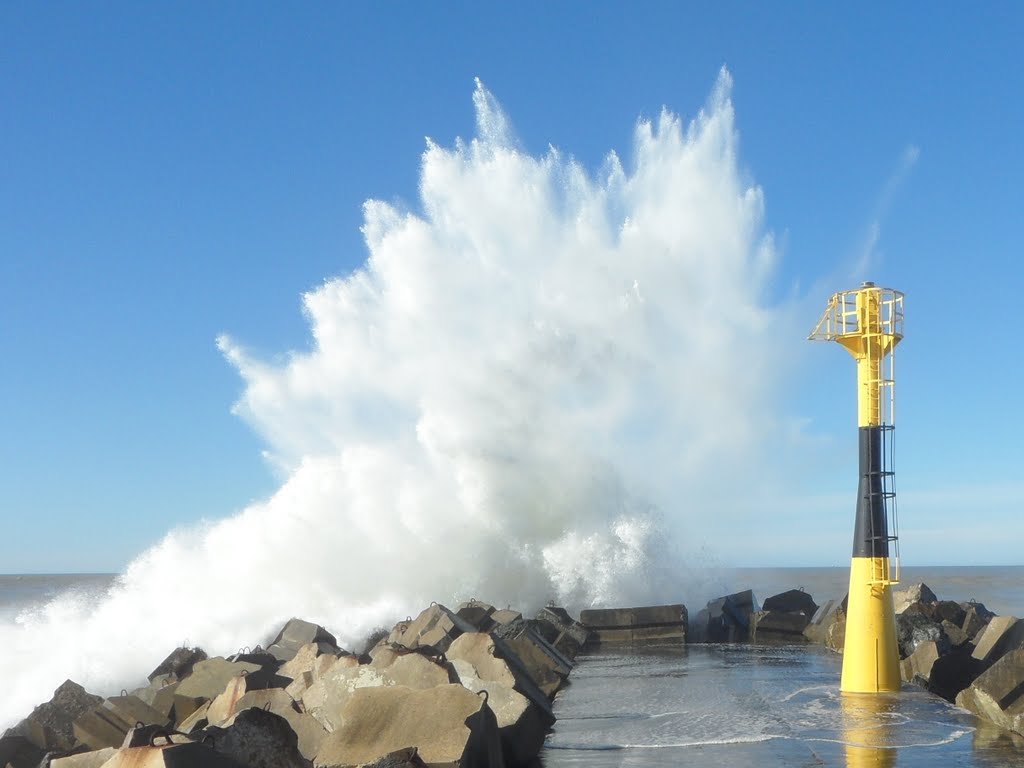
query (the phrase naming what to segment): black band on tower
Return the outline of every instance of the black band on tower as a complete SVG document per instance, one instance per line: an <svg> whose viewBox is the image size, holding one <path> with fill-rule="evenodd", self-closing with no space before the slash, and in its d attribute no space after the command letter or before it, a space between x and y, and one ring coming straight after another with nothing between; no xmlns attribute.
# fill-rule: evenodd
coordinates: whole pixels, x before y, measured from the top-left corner
<svg viewBox="0 0 1024 768"><path fill-rule="evenodd" d="M859 463L860 477L858 491L853 549L853 557L889 557L889 539L885 498L883 491L883 473L881 460L882 454L883 428L879 426L859 428Z"/></svg>

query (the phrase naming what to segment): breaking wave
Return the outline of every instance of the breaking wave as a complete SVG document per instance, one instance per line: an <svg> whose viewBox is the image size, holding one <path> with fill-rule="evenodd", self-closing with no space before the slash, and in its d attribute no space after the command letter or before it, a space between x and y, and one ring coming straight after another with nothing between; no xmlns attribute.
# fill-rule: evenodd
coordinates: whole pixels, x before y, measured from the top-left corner
<svg viewBox="0 0 1024 768"><path fill-rule="evenodd" d="M285 479L276 494L230 517L171 533L138 557L100 600L62 596L0 627L7 691L0 701L0 724L18 720L68 676L101 694L136 685L174 645L187 641L219 654L257 643L293 614L326 624L351 646L375 626L400 619L431 602L479 598L530 609L551 599L575 609L600 604L681 600L688 580L708 562L708 526L757 505L760 457L773 447L780 312L764 298L777 253L764 226L763 194L740 170L729 74L723 70L706 106L689 122L666 110L653 121L638 121L628 168L614 152L592 173L555 148L535 157L521 147L496 101L479 82L474 95L477 136L445 146L430 140L422 157L419 206L413 211L373 199L364 205L365 265L349 275L333 278L303 297L312 343L281 362L260 360L229 336L217 341L246 384L236 411L257 430Z"/></svg>

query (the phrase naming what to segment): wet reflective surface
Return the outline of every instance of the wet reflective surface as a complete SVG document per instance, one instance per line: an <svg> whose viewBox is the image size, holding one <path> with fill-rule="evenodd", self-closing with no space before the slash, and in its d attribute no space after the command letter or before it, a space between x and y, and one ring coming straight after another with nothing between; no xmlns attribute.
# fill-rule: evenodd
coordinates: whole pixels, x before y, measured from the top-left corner
<svg viewBox="0 0 1024 768"><path fill-rule="evenodd" d="M841 657L817 646L708 646L679 651L636 655L625 651L580 656L570 684L555 699L557 722L542 756L546 768L589 766L788 766L1024 766L1024 739L988 725L941 699L910 685L899 694L868 696L838 694Z"/></svg>

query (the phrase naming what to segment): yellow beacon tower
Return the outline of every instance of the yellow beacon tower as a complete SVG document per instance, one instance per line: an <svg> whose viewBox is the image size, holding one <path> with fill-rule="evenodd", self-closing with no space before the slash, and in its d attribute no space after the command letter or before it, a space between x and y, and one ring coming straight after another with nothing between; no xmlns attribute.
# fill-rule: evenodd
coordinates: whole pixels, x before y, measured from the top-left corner
<svg viewBox="0 0 1024 768"><path fill-rule="evenodd" d="M894 349L903 337L903 293L866 282L859 288L834 294L810 339L838 342L856 358L858 375L859 479L848 600L841 691L848 693L874 693L900 690L901 680L891 585L898 583L898 548L893 466Z"/></svg>

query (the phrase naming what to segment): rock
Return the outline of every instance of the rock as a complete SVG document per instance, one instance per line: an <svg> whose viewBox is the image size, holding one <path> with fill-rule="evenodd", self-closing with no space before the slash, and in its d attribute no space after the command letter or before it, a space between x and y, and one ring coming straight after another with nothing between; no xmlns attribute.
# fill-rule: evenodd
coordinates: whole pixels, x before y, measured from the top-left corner
<svg viewBox="0 0 1024 768"><path fill-rule="evenodd" d="M271 712L285 719L297 737L298 748L303 757L311 761L315 756L327 732L321 723L310 715L299 711L297 705L283 689L266 689L247 693L236 703L236 711L240 713L248 709L255 708ZM234 718L224 723L224 727L229 727L233 722Z"/></svg>
<svg viewBox="0 0 1024 768"><path fill-rule="evenodd" d="M402 685L415 689L423 689L452 682L448 668L443 661L434 659L418 653L405 653L392 656L385 655L377 658L370 665L380 670L386 685Z"/></svg>
<svg viewBox="0 0 1024 768"><path fill-rule="evenodd" d="M926 615L909 609L896 616L897 641L901 660L910 657L921 643L935 641L938 645L940 656L950 652L951 646L949 638L945 635L942 626Z"/></svg>
<svg viewBox="0 0 1024 768"><path fill-rule="evenodd" d="M310 762L299 752L297 736L286 719L275 713L256 708L251 708L238 713L228 728L208 727L205 732L205 736L212 736L214 749L219 753L248 768L309 768Z"/></svg>
<svg viewBox="0 0 1024 768"><path fill-rule="evenodd" d="M937 597L932 590L922 583L918 583L907 587L901 590L893 590L893 595L894 609L896 614L902 614L912 603L928 603L936 601Z"/></svg>
<svg viewBox="0 0 1024 768"><path fill-rule="evenodd" d="M137 689L131 693L160 713L163 717L169 721L173 719L174 694L180 682L165 676L159 676L152 681L149 686Z"/></svg>
<svg viewBox="0 0 1024 768"><path fill-rule="evenodd" d="M472 624L461 618L441 604L434 604L426 609L414 620L398 623L388 638L388 642L393 645L397 644L413 650L425 646L435 649L439 652L445 652L453 640L463 633L476 631Z"/></svg>
<svg viewBox="0 0 1024 768"><path fill-rule="evenodd" d="M1024 649L1014 649L1004 654L986 671L956 697L957 705L991 721L1003 728L1024 734Z"/></svg>
<svg viewBox="0 0 1024 768"><path fill-rule="evenodd" d="M976 645L973 656L987 665L991 665L1008 652L1024 647L1024 622L1014 617L1008 616L996 616L988 624L976 637Z"/></svg>
<svg viewBox="0 0 1024 768"><path fill-rule="evenodd" d="M15 733L13 728L0 737L0 766L9 766L13 768L36 768L47 750L35 744L23 735Z"/></svg>
<svg viewBox="0 0 1024 768"><path fill-rule="evenodd" d="M706 607L699 612L690 626L692 642L704 642L715 643L748 641L750 634L750 624L752 616L759 608L751 590L746 590L709 601Z"/></svg>
<svg viewBox="0 0 1024 768"><path fill-rule="evenodd" d="M500 741L496 729L488 729L488 719L494 719L483 698L460 685L451 684L420 691L402 687L363 688L355 692L342 714L344 725L325 739L313 764L319 768L336 768L365 765L399 750L412 747L425 764L480 768L502 766Z"/></svg>
<svg viewBox="0 0 1024 768"><path fill-rule="evenodd" d="M808 618L815 614L818 608L810 594L800 589L794 589L766 598L763 602L762 611L775 611L787 613L803 612Z"/></svg>
<svg viewBox="0 0 1024 768"><path fill-rule="evenodd" d="M229 680L243 673L256 673L262 668L257 665L245 662L229 662L220 656L197 662L193 667L191 674L181 681L174 694L174 717L177 722L182 722L203 703L213 699L223 692Z"/></svg>
<svg viewBox="0 0 1024 768"><path fill-rule="evenodd" d="M753 614L750 627L750 640L756 642L773 642L802 643L807 641L803 633L810 620L809 615L803 612L786 612L778 610L764 610Z"/></svg>
<svg viewBox="0 0 1024 768"><path fill-rule="evenodd" d="M160 665L149 674L148 678L151 683L157 678L163 676L178 680L182 679L190 674L195 664L206 659L208 655L200 648L178 647L168 655Z"/></svg>
<svg viewBox="0 0 1024 768"><path fill-rule="evenodd" d="M103 701L101 697L87 693L83 687L67 679L55 691L50 701L36 707L33 712L12 730L45 751L69 751L77 744L73 728L74 721Z"/></svg>
<svg viewBox="0 0 1024 768"><path fill-rule="evenodd" d="M581 612L580 621L592 641L598 644L627 644L638 645L661 644L685 644L688 619L686 607L681 604L629 608L589 609Z"/></svg>
<svg viewBox="0 0 1024 768"><path fill-rule="evenodd" d="M118 750L114 746L101 749L52 759L49 764L49 768L100 768L116 754Z"/></svg>

